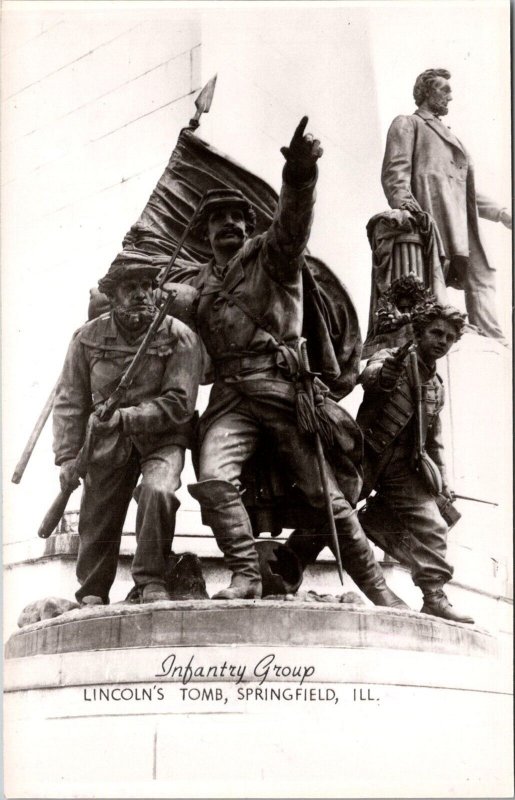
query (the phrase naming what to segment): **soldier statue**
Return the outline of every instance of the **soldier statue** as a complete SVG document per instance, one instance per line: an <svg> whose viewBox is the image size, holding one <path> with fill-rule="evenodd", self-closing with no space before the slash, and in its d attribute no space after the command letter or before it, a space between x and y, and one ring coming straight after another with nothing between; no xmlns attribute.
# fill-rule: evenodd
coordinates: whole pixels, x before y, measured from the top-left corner
<svg viewBox="0 0 515 800"><path fill-rule="evenodd" d="M142 603L169 599L165 586L165 573L174 533L176 511L179 505L176 495L184 462L185 448L189 445L201 368L201 355L198 337L185 324L169 316L164 317L126 394L108 421L101 421L95 412L113 390L138 349L156 313L153 293L161 266L154 266L152 257L139 252L121 251L99 283L99 288L109 299L112 309L86 324L76 332L69 347L56 395L54 410L54 448L56 464L60 467L61 491L77 484L76 460L84 440L89 419L94 440L85 478L79 516L79 548L76 572L80 587L75 596L82 605L107 604L116 573L123 524L131 497L137 500L136 535L137 544L131 572Z"/></svg>
<svg viewBox="0 0 515 800"><path fill-rule="evenodd" d="M245 464L267 436L294 486L312 506L324 514L323 488L317 475L314 439L299 428L296 410L296 381L299 371L299 345L302 329L303 288L302 271L313 211L318 158L323 154L320 142L304 132L308 119L303 117L288 148L281 148L286 160L279 203L270 228L260 235L252 236L255 212L241 191L217 188L208 194L199 222L210 244L213 256L193 280L200 294L196 316L198 330L213 363L215 379L207 409L200 421L200 447L197 482L187 488L200 503L204 522L210 525L232 575L230 586L214 595L218 599L259 598L262 593L262 581L251 522L242 499L242 472ZM332 466L328 463L330 499L338 533L343 564L360 589L376 604L387 606L404 605L388 588L354 510L335 478Z"/></svg>
<svg viewBox="0 0 515 800"><path fill-rule="evenodd" d="M488 261L479 236L478 216L511 227L511 215L506 209L476 191L473 167L470 157L462 143L440 119L448 113L448 105L451 100L450 73L444 69L428 69L417 77L414 87L414 97L417 107L414 114L397 116L393 121L388 132L382 171L382 185L390 207L394 209L404 209L416 215L420 211L429 212L436 223L439 240L438 244L448 286L464 289L469 322L485 335L505 342L495 311L495 273Z"/></svg>
<svg viewBox="0 0 515 800"><path fill-rule="evenodd" d="M363 493L367 497L375 488L376 494L360 513L360 520L368 536L409 568L414 582L422 590L424 602L421 612L463 623L472 623L473 619L453 609L442 587L452 578L453 569L446 559L448 527L440 512L442 501L453 499L446 472L442 439L440 414L444 401L443 383L436 371L436 361L445 356L461 335L465 324L465 316L451 306L442 307L435 302L432 306L426 303L412 313L412 325L417 345L414 367L400 347L380 350L369 360L360 378L365 394L357 418L365 439L365 475ZM433 469L438 471L439 496L434 495L437 490L428 481L419 461L421 448L430 460ZM420 388L420 404L417 409L417 381ZM421 441L417 442L417 431L421 430Z"/></svg>

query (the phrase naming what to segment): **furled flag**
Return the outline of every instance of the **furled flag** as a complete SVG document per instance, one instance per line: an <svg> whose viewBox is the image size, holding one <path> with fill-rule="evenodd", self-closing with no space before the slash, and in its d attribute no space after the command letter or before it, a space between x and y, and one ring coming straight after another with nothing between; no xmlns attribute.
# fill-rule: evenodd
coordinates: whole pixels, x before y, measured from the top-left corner
<svg viewBox="0 0 515 800"><path fill-rule="evenodd" d="M196 136L191 129L185 128L181 132L168 164L137 221L131 227L123 241L124 248L136 249L152 255L165 265L205 191L220 188L238 189L243 193L255 209L257 220L255 233L262 233L270 226L277 204L278 195L267 183ZM351 391L357 379L361 349L361 340L357 316L352 302L345 288L333 272L321 260L307 254L304 272L304 326L312 369L320 374L335 398L340 399ZM177 259L171 278L174 282L187 282L211 257L209 243L191 234L183 245L182 258Z"/></svg>

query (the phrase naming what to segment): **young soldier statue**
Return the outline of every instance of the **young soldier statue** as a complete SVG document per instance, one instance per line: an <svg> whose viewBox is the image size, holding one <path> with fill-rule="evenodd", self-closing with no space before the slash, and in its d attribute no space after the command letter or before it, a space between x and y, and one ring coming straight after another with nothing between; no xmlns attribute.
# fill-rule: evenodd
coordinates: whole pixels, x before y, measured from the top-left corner
<svg viewBox="0 0 515 800"><path fill-rule="evenodd" d="M54 449L62 490L78 483L75 467L90 419L94 440L85 478L79 518L79 549L76 572L80 587L75 596L82 605L107 604L116 573L123 524L131 497L137 500L136 547L132 572L142 603L169 599L165 587L165 572L173 538L176 512L179 504L175 494L180 485L185 449L189 442L201 368L201 358L198 338L186 325L169 316L164 317L129 388L109 420L101 422L95 412L116 387L122 375L130 364L156 313L153 292L160 267L154 265L151 257L137 252L123 251L114 261L105 277L99 281L99 289L108 296L112 310L87 323L74 335L66 357L54 406Z"/></svg>
<svg viewBox="0 0 515 800"><path fill-rule="evenodd" d="M454 610L442 588L452 578L453 569L446 559L448 527L440 513L434 486L429 485L420 460L420 449L436 473L437 485L441 479L440 496L452 500L445 469L440 414L445 399L442 382L436 371L436 360L445 356L460 337L465 323L465 317L452 306L443 307L435 303L411 315L416 342L415 365L399 348L379 350L368 362L360 378L365 392L357 419L365 438L365 477L363 495L367 497L374 488L377 493L360 513L360 520L368 536L388 551L388 539L397 540L391 554L410 568L413 581L423 591L424 603L421 612L459 622L473 623L471 618ZM421 404L417 403L417 379L421 390ZM384 528L393 532L393 537L383 538Z"/></svg>

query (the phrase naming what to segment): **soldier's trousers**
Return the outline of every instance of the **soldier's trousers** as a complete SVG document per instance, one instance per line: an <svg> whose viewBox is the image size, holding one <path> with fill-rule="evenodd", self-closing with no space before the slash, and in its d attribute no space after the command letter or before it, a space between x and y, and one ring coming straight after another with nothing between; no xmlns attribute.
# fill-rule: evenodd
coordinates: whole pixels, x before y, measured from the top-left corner
<svg viewBox="0 0 515 800"><path fill-rule="evenodd" d="M440 513L434 498L427 490L407 457L392 460L381 476L376 489L378 496L392 509L408 535L398 531L396 544L391 554L410 569L414 583L421 588L444 584L452 578L453 568L446 560L448 528ZM382 546L379 540L383 528L395 528L395 520L387 520L383 511L382 518L377 519L372 515L359 515L362 526L368 536ZM373 535L376 527L379 535Z"/></svg>
<svg viewBox="0 0 515 800"><path fill-rule="evenodd" d="M264 430L273 440L278 454L288 469L292 480L313 507L324 508L324 494L316 468L316 458L313 445L298 429L294 414L283 413L275 407L255 402L245 397L237 407L216 419L208 429L202 443L200 457L199 480L219 479L231 483L239 490L243 464L255 451L261 434ZM353 513L353 509L345 498L335 479L331 466L327 464L330 494L335 518L344 518Z"/></svg>
<svg viewBox="0 0 515 800"><path fill-rule="evenodd" d="M79 603L86 595L95 595L107 602L116 573L123 526L130 501L133 496L137 500L136 533L136 550L132 566L132 573L136 585L143 586L151 582L164 583L164 574L173 539L176 511L179 505L175 492L180 486L180 477L184 463L184 449L173 444L159 449L143 459L134 446L128 460L123 466L114 469L106 465L91 464L85 479L79 518L79 548L76 572L81 588L75 593ZM142 477L141 483L137 485L140 473Z"/></svg>

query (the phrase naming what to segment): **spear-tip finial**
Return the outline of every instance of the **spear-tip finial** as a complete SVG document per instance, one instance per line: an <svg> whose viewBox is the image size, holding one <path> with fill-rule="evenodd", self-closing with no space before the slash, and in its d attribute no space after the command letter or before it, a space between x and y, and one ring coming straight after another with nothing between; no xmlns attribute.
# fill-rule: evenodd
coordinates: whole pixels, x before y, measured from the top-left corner
<svg viewBox="0 0 515 800"><path fill-rule="evenodd" d="M189 127L195 129L199 127L200 116L204 113L208 113L210 109L215 89L217 77L216 73L205 85L195 100L196 111L194 116L189 123Z"/></svg>

